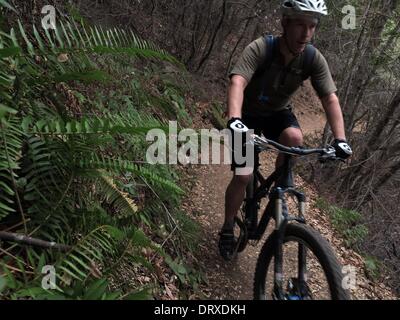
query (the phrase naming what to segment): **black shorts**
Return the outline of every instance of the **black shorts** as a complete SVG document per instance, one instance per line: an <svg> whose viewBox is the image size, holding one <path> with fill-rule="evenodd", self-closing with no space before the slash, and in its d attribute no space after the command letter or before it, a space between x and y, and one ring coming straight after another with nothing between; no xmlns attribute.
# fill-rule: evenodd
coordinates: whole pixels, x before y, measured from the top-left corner
<svg viewBox="0 0 400 320"><path fill-rule="evenodd" d="M290 127L299 128L300 130L300 126L296 117L290 109L286 109L275 113L270 116L263 117L244 114L242 118L242 122L250 129L254 129L254 133L258 135L262 133L266 138L271 140L278 141L280 134L286 129ZM238 168L245 167L247 163L240 164L236 164L234 160L234 152L232 149L232 159L231 170ZM245 150L243 149L241 154L245 156ZM234 145L232 141L232 146ZM258 159L255 159L256 162Z"/></svg>

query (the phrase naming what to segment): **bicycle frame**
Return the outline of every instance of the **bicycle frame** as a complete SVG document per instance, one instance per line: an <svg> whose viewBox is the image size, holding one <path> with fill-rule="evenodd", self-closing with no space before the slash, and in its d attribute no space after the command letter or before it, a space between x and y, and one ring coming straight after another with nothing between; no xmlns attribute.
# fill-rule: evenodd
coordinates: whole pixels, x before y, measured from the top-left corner
<svg viewBox="0 0 400 320"><path fill-rule="evenodd" d="M250 220L250 225L248 238L252 240L260 240L266 229L271 218L275 218L276 222L276 226L275 230L280 230L290 221L295 220L301 223L305 223L304 215L306 198L304 194L296 190L293 183L292 162L292 155L284 154L284 164L273 172L266 180L259 171L258 155L259 151L256 150L256 163L254 175L246 190L245 208L246 216L246 220ZM285 202L284 196L288 193L292 194L297 198L299 205L299 209L300 217L289 216L286 210L283 210ZM269 194L269 201L266 208L263 213L259 222L257 213L261 199ZM275 186L269 191L275 181ZM258 187L258 181L260 184Z"/></svg>
<svg viewBox="0 0 400 320"><path fill-rule="evenodd" d="M274 271L274 294L279 299L284 299L282 287L283 287L283 267L282 263L283 257L283 244L286 227L289 222L294 220L305 224L304 212L305 214L305 203L306 199L304 194L296 190L294 185L292 172L293 160L291 155L284 154L284 165L277 169L266 179L262 175L259 170L259 164L258 157L260 151L256 150L256 163L253 177L246 191L245 210L248 232L247 236L249 240L260 240L266 230L271 218L275 218L275 227L276 245ZM304 282L306 270L306 249L304 245L299 243L298 262L298 278L300 282ZM285 194L292 194L297 198L299 205L299 217L290 216L287 210L285 198ZM269 194L269 201L258 223L258 211L261 199ZM269 193L269 191L275 181L275 185Z"/></svg>

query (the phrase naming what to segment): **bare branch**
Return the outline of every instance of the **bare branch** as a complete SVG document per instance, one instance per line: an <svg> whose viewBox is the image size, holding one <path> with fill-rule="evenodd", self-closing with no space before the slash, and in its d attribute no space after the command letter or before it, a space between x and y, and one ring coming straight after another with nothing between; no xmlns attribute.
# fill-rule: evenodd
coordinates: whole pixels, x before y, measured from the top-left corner
<svg viewBox="0 0 400 320"><path fill-rule="evenodd" d="M37 247L48 249L56 249L60 251L65 252L71 249L71 246L66 245L62 244L58 244L54 242L50 242L35 238L34 238L20 234L13 233L2 231L0 231L0 239L7 241L16 242L20 244L24 244Z"/></svg>

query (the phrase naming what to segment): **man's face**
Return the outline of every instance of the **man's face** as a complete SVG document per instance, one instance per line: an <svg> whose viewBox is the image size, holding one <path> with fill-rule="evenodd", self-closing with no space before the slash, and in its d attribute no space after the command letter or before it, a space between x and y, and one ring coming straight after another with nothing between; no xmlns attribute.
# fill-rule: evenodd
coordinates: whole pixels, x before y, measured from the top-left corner
<svg viewBox="0 0 400 320"><path fill-rule="evenodd" d="M310 42L314 34L318 22L314 19L304 18L291 18L289 19L285 19L283 22L286 32L286 36L288 44L291 50L298 54L304 50L306 45Z"/></svg>

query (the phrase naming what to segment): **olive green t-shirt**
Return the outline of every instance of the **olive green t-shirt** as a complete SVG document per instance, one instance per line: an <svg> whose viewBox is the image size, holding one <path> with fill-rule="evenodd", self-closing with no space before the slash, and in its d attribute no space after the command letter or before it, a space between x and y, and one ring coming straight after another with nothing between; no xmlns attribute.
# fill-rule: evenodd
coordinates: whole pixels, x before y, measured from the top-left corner
<svg viewBox="0 0 400 320"><path fill-rule="evenodd" d="M303 82L302 73L304 53L302 53L296 57L285 67L283 55L278 50L279 54L276 54L269 69L263 73L255 72L264 66L267 53L267 45L264 35L251 43L246 47L239 59L230 72L229 77L235 75L242 75L248 82L246 89L242 112L245 114L261 115L268 115L274 112L290 108L290 99ZM317 48L315 54L310 70L311 83L320 98L338 91L333 80L326 60ZM268 97L268 101L262 103L258 98L261 92Z"/></svg>

